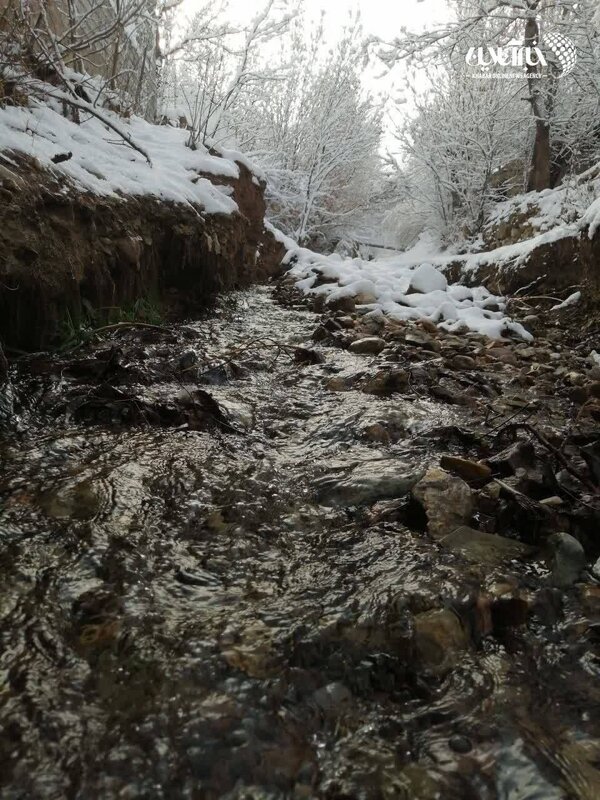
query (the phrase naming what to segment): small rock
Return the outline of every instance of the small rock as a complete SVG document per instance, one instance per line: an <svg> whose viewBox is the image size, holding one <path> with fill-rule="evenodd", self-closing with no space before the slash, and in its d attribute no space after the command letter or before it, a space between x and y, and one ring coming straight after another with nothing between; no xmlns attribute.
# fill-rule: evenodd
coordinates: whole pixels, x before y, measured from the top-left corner
<svg viewBox="0 0 600 800"><path fill-rule="evenodd" d="M412 274L410 282L410 289L415 292L423 293L427 293L438 290L445 291L448 285L446 277L438 270L433 265L425 263L416 268Z"/></svg>
<svg viewBox="0 0 600 800"><path fill-rule="evenodd" d="M492 475L492 471L490 467L484 464L466 459L452 456L442 456L440 463L442 468L462 478L466 481L476 483L481 483L489 479Z"/></svg>
<svg viewBox="0 0 600 800"><path fill-rule="evenodd" d="M600 557L595 563L593 566L591 570L592 574L596 579L600 580Z"/></svg>
<svg viewBox="0 0 600 800"><path fill-rule="evenodd" d="M353 698L352 693L345 685L339 682L333 682L315 691L312 697L317 706L326 714L338 713L345 707L349 706Z"/></svg>
<svg viewBox="0 0 600 800"><path fill-rule="evenodd" d="M324 363L325 360L322 354L315 350L310 348L301 347L297 347L294 352L294 358L296 363L301 364L315 365L316 364Z"/></svg>
<svg viewBox="0 0 600 800"><path fill-rule="evenodd" d="M560 588L565 588L572 585L578 581L586 564L585 552L580 542L568 533L561 532L549 536L548 543L552 550L550 584Z"/></svg>
<svg viewBox="0 0 600 800"><path fill-rule="evenodd" d="M470 741L467 737L459 735L455 735L450 738L449 743L449 747L455 752L462 754L466 754L472 750L472 745Z"/></svg>
<svg viewBox="0 0 600 800"><path fill-rule="evenodd" d="M356 303L354 298L350 296L344 296L326 300L326 309L333 311L341 311L347 313L353 313L355 310Z"/></svg>
<svg viewBox="0 0 600 800"><path fill-rule="evenodd" d="M470 356L459 354L448 360L448 366L453 369L458 370L472 370L477 368L477 364L474 358Z"/></svg>
<svg viewBox="0 0 600 800"><path fill-rule="evenodd" d="M358 354L371 354L375 355L380 353L385 348L386 344L382 338L376 337L367 337L357 340L352 343L349 348L351 352Z"/></svg>
<svg viewBox="0 0 600 800"><path fill-rule="evenodd" d="M531 548L517 541L493 534L475 530L467 526L461 526L440 540L440 544L453 552L459 553L469 560L491 566L495 566L519 558L524 558L533 552Z"/></svg>
<svg viewBox="0 0 600 800"><path fill-rule="evenodd" d="M402 391L408 387L409 379L408 373L403 370L396 369L390 370L381 370L374 375L368 378L362 387L362 391L369 394L389 394Z"/></svg>
<svg viewBox="0 0 600 800"><path fill-rule="evenodd" d="M179 362L179 366L181 370L188 370L192 369L199 364L199 358L197 353L193 350L186 350L181 356Z"/></svg>
<svg viewBox="0 0 600 800"><path fill-rule="evenodd" d="M426 473L422 480L415 486L412 493L414 498L421 504L427 514L428 522L428 529L431 535L437 538L446 535L463 523L469 520L473 512L474 504L471 488L461 478L451 475L440 468L431 468Z"/></svg>
<svg viewBox="0 0 600 800"><path fill-rule="evenodd" d="M438 671L442 671L454 664L459 653L467 648L469 643L466 632L457 614L448 609L440 609L417 614L414 621L415 641L416 652L423 666Z"/></svg>
<svg viewBox="0 0 600 800"><path fill-rule="evenodd" d="M440 343L424 332L414 330L408 333L407 333L404 340L408 344L412 346L421 348L428 351L434 352L438 352L442 349Z"/></svg>
<svg viewBox="0 0 600 800"><path fill-rule="evenodd" d="M353 388L356 378L349 376L335 376L328 380L325 386L329 391L340 392L350 391Z"/></svg>
<svg viewBox="0 0 600 800"><path fill-rule="evenodd" d="M324 476L315 481L314 485L319 502L326 506L350 506L370 505L378 500L389 498L399 498L405 496L422 477L424 473L408 470L401 472L396 461L376 461L362 463L348 472Z"/></svg>

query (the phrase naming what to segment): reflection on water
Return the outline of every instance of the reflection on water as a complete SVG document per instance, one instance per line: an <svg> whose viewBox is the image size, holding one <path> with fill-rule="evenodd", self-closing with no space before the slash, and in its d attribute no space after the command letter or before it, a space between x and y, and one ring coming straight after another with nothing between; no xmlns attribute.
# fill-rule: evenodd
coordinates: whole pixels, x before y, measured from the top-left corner
<svg viewBox="0 0 600 800"><path fill-rule="evenodd" d="M119 368L125 377L135 360L136 388L114 379L110 394L75 395L74 366L44 373L37 364L24 366L17 384L16 419L1 439L0 598L2 649L0 660L0 781L3 798L414 798L532 800L600 797L597 665L585 636L599 600L569 598L563 614L519 627L481 628L478 597L507 574L482 570L442 551L424 534L389 516L348 509L346 501L318 504L315 487L323 476L354 476L362 470L376 485L374 500L387 498L380 480L407 479L438 459L427 432L459 421L459 413L425 400L328 391L329 377L364 370L369 360L324 347L325 362L300 367L290 355L296 345L309 346L315 317L305 310L283 310L261 289L231 298L209 318L167 342L133 333ZM174 405L200 388L208 394L199 419L195 401L178 421ZM542 583L516 563L509 571L534 594ZM94 352L84 348L76 378L94 368ZM179 364L177 382L166 367Z"/></svg>

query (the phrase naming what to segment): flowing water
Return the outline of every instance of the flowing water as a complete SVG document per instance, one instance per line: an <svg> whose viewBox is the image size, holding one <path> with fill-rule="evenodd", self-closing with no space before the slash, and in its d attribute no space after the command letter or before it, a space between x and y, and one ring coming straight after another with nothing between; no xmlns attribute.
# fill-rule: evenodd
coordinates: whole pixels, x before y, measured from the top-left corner
<svg viewBox="0 0 600 800"><path fill-rule="evenodd" d="M599 663L589 642L595 631L584 614L598 611L598 597L560 596L544 586L544 569L535 563L483 568L439 548L417 521L411 526L393 504L355 505L343 476L359 473L372 479L382 472L415 475L440 458L441 434L465 422L451 407L423 398L390 398L326 389L327 381L364 367L370 359L323 346L324 363L298 365L293 348L310 346L316 317L305 309L280 307L263 287L225 299L206 319L164 335L153 330L124 333L122 352L104 349L124 376L121 387L135 383L137 401L121 389L98 395L82 380L97 370L97 351L82 348L76 362L60 356L25 361L3 403L13 409L0 440L0 634L0 796L9 800L64 798L385 798L539 800L600 797ZM511 579L536 598L527 625L514 625L509 611L495 619L492 632L481 624L478 599L486 586ZM178 419L187 397L202 400L205 413L198 419L195 400Z"/></svg>

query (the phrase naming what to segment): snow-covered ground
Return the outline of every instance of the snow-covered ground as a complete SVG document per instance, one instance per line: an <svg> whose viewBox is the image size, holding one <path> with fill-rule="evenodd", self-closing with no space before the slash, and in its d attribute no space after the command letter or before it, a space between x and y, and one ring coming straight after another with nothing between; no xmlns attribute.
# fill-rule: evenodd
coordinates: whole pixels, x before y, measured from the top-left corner
<svg viewBox="0 0 600 800"><path fill-rule="evenodd" d="M337 254L326 256L299 247L290 239L277 232L277 236L287 248L285 263L292 264L289 274L295 278L297 287L307 293L326 296L326 303L345 296L352 296L365 313L380 316L384 315L395 320L413 320L424 318L451 332L473 331L495 339L512 334L530 341L533 337L522 325L511 320L504 314L505 300L493 295L483 287L470 288L457 284L449 284L441 269L429 260L418 244L416 249L398 256L371 261L343 258Z"/></svg>
<svg viewBox="0 0 600 800"><path fill-rule="evenodd" d="M199 173L237 179L239 170L236 160L252 168L242 155L233 151L225 151L222 157L212 155L203 147L193 150L184 146L189 134L184 130L168 126L153 125L138 117L124 118L106 109L98 109L104 118L128 135L148 155L149 160L130 146L110 127L86 111L80 111L81 124L77 124L63 115L62 101L51 96L60 90L48 86L48 96L42 100L30 97L28 107L6 106L0 109L0 163L9 169L14 162L10 154L19 153L34 157L45 168L67 178L82 190L99 195L151 195L161 199L201 206L207 214L219 213L230 214L237 209L228 186L215 186ZM53 158L70 155L67 159L55 164Z"/></svg>

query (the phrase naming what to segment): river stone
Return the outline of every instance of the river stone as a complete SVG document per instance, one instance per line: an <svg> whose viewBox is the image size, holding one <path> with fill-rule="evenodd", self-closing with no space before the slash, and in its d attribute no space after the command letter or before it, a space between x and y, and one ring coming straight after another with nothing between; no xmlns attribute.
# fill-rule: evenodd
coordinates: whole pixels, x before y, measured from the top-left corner
<svg viewBox="0 0 600 800"><path fill-rule="evenodd" d="M427 668L438 671L451 667L455 662L457 654L468 647L469 641L465 630L458 616L452 611L448 609L439 609L417 614L414 621L415 641L416 653L422 665Z"/></svg>
<svg viewBox="0 0 600 800"><path fill-rule="evenodd" d="M490 467L484 464L461 458L452 456L442 456L440 463L442 468L464 479L465 481L477 483L488 480L492 475L492 471Z"/></svg>
<svg viewBox="0 0 600 800"><path fill-rule="evenodd" d="M333 682L317 690L313 694L313 700L320 709L326 714L339 713L344 707L348 707L352 700L352 693L345 685L339 682Z"/></svg>
<svg viewBox="0 0 600 800"><path fill-rule="evenodd" d="M585 552L580 542L568 533L560 532L549 537L548 542L552 552L551 566L552 570L549 580L552 585L561 588L565 588L574 584L580 579L581 573L586 565L586 559Z"/></svg>
<svg viewBox="0 0 600 800"><path fill-rule="evenodd" d="M409 382L409 374L405 371L401 369L393 369L389 370L380 370L374 375L368 377L362 387L362 391L369 394L389 394L405 390L408 386Z"/></svg>
<svg viewBox="0 0 600 800"><path fill-rule="evenodd" d="M361 464L348 472L324 476L316 480L313 484L319 504L326 506L351 506L370 505L379 500L401 498L410 492L413 487L423 476L423 472L405 468L403 472L397 462L385 461L381 462L377 461Z"/></svg>
<svg viewBox="0 0 600 800"><path fill-rule="evenodd" d="M380 353L385 347L385 342L381 337L367 337L356 340L349 347L350 351L357 354L371 354L375 355Z"/></svg>
<svg viewBox="0 0 600 800"><path fill-rule="evenodd" d="M528 556L533 552L532 548L514 540L504 537L476 530L463 525L441 539L440 544L453 552L460 554L469 560L491 566L497 566L512 560Z"/></svg>
<svg viewBox="0 0 600 800"><path fill-rule="evenodd" d="M413 489L413 497L425 510L428 521L428 529L431 535L438 538L446 535L471 518L474 508L474 501L470 487L461 478L454 476L439 468L430 468L422 479Z"/></svg>
<svg viewBox="0 0 600 800"><path fill-rule="evenodd" d="M327 309L333 311L339 311L347 313L351 313L355 311L355 299L348 295L346 296L340 296L327 299L326 304Z"/></svg>

